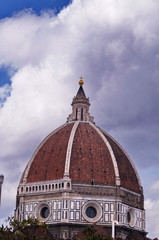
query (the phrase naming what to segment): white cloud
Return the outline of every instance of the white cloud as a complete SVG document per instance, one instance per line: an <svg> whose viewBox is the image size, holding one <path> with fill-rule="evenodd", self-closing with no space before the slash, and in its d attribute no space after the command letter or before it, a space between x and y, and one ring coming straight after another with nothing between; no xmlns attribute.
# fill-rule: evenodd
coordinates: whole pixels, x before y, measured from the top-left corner
<svg viewBox="0 0 159 240"><path fill-rule="evenodd" d="M0 64L10 64L14 67L17 68L25 66L27 64L36 64L45 56L48 44L49 44L48 40L50 35L49 32L50 27L49 24L50 20L50 16L44 14L43 16L39 17L33 14L29 11L24 11L12 18L7 18L0 21L0 33L1 37L0 42L0 54L1 52Z"/></svg>
<svg viewBox="0 0 159 240"><path fill-rule="evenodd" d="M13 17L0 20L0 65L10 66L13 71L11 79L12 83L12 90L11 95L0 110L1 173L5 175L5 187L3 191L3 217L10 213L6 209L11 203L6 192L10 187L15 188L25 165L38 144L50 131L66 121L67 116L71 110L70 103L78 88L76 83L82 74L86 79L85 89L92 102L92 110L98 123L106 129L110 129L114 136L118 136L121 141L125 142L128 149L132 150L135 156L139 153L138 161L142 167L158 164L158 131L158 122L159 114L158 110L159 92L158 52L159 46L158 40L159 3L154 0L140 0L136 3L132 0L99 0L76 0L56 16L51 12L37 16L30 11L24 11ZM6 98L11 88L7 85L0 89L0 98ZM152 198L152 211L154 211L154 203ZM154 234L157 233L154 225ZM152 157L155 152L156 157ZM15 168L15 173L11 166Z"/></svg>
<svg viewBox="0 0 159 240"><path fill-rule="evenodd" d="M154 191L158 191L159 193L159 180L152 185L152 190Z"/></svg>
<svg viewBox="0 0 159 240"><path fill-rule="evenodd" d="M159 212L159 208L156 206L159 206L159 199L155 200L149 199L148 198L145 202L146 215L147 229L147 230L149 233L148 235L153 238L158 237L159 235L158 220Z"/></svg>

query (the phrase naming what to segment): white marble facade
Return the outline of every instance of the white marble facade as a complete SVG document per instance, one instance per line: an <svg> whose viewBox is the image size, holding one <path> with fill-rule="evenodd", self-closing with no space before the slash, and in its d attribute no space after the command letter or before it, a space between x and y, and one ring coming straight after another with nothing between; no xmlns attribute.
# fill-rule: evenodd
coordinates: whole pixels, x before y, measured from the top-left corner
<svg viewBox="0 0 159 240"><path fill-rule="evenodd" d="M19 220L28 219L28 217L37 218L42 222L45 222L49 225L54 225L57 223L62 223L81 224L85 225L87 224L96 223L103 226L111 226L113 220L118 220L119 226L123 226L141 231L145 231L145 211L141 209L133 207L130 207L130 205L124 204L120 198L117 199L113 197L101 196L93 196L93 197L86 195L80 196L79 194L71 192L71 183L66 181L59 181L58 182L35 184L26 185L25 188L22 186L20 186L19 191L20 199L19 208L17 212ZM94 215L90 216L87 210L94 210ZM57 193L59 195L57 198Z"/></svg>

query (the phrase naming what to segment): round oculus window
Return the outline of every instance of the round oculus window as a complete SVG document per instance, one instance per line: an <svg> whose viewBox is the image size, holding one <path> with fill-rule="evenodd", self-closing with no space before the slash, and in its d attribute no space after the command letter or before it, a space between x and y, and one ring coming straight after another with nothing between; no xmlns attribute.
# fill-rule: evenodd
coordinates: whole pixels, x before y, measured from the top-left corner
<svg viewBox="0 0 159 240"><path fill-rule="evenodd" d="M49 216L50 212L48 207L43 207L40 212L40 216L43 218L47 218Z"/></svg>
<svg viewBox="0 0 159 240"><path fill-rule="evenodd" d="M129 224L131 220L131 215L129 211L127 213L127 218Z"/></svg>
<svg viewBox="0 0 159 240"><path fill-rule="evenodd" d="M48 219L51 213L50 209L50 205L46 202L40 202L37 206L35 211L35 215L38 219L40 222L46 222Z"/></svg>
<svg viewBox="0 0 159 240"><path fill-rule="evenodd" d="M98 202L94 201L89 201L85 203L82 208L82 214L85 220L92 223L97 222L99 221L102 216L102 208L100 204Z"/></svg>
<svg viewBox="0 0 159 240"><path fill-rule="evenodd" d="M90 218L92 218L96 217L97 213L97 212L96 208L95 208L91 206L86 209L86 215Z"/></svg>
<svg viewBox="0 0 159 240"><path fill-rule="evenodd" d="M130 208L127 213L127 221L130 227L134 227L136 223L136 213L134 209L132 208Z"/></svg>

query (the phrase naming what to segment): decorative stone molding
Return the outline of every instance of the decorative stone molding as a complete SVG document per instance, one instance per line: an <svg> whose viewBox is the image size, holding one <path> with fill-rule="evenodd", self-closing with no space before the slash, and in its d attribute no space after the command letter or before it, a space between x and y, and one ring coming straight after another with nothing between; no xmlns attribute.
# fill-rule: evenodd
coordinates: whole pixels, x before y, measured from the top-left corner
<svg viewBox="0 0 159 240"><path fill-rule="evenodd" d="M43 182L34 183L20 184L19 187L19 195L23 195L23 194L27 195L39 193L56 192L68 190L70 191L71 189L71 181L69 178L65 180L64 179L60 179L55 181Z"/></svg>
<svg viewBox="0 0 159 240"><path fill-rule="evenodd" d="M100 204L98 202L94 201L89 201L85 203L82 208L82 215L86 221L90 222L88 223L93 223L97 222L101 219L102 215L102 208Z"/></svg>
<svg viewBox="0 0 159 240"><path fill-rule="evenodd" d="M50 205L46 202L40 202L35 209L35 213L34 214L37 219L41 222L46 222L49 218L51 214L51 209Z"/></svg>
<svg viewBox="0 0 159 240"><path fill-rule="evenodd" d="M31 201L27 201L22 198L20 202L19 209L19 214L20 220L26 219L31 216L37 218L43 222L47 222L48 224L63 223L90 224L95 222L103 226L111 226L111 223L114 219L118 221L121 227L133 228L137 230L144 231L145 229L145 214L144 210L141 210L122 203L120 200L116 201L114 198L110 199L102 199L94 197L92 199L89 197L83 196L83 199L78 198L78 197L71 194L66 198L62 197L62 193L58 198L51 197L50 200L42 198L36 197L31 199Z"/></svg>

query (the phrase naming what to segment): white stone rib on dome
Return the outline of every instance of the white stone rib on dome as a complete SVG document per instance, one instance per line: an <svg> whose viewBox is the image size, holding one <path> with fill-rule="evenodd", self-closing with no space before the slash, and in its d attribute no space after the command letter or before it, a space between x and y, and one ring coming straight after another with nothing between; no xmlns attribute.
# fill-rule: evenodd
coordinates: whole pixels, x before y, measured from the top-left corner
<svg viewBox="0 0 159 240"><path fill-rule="evenodd" d="M111 156L114 169L115 175L115 177L116 185L120 186L118 185L120 185L120 180L119 171L116 159L111 146L106 138L103 134L101 130L100 132L100 129L90 122L90 125L93 127L103 140L107 147Z"/></svg>
<svg viewBox="0 0 159 240"><path fill-rule="evenodd" d="M64 177L69 177L70 162L72 149L73 142L76 131L79 124L79 121L76 121L74 124L72 129L71 132L69 139L68 145L67 148L66 156L65 165Z"/></svg>
<svg viewBox="0 0 159 240"><path fill-rule="evenodd" d="M102 129L98 127L100 130L102 132L112 139L119 147L124 153L129 160L130 163L132 167L133 168L137 178L139 186L142 187L141 180L139 176L138 172L135 166L135 165L132 160L128 154L120 144L109 134Z"/></svg>

